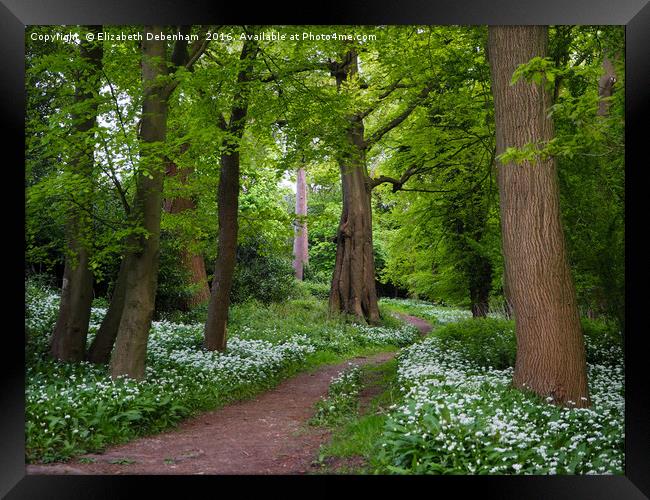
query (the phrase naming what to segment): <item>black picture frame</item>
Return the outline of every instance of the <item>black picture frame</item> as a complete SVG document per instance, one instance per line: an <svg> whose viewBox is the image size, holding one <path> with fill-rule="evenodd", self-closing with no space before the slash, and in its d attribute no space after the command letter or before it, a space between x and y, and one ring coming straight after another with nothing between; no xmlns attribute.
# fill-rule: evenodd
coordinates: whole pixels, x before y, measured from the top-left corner
<svg viewBox="0 0 650 500"><path fill-rule="evenodd" d="M9 499L82 498L123 498L136 495L136 487L145 487L149 494L193 491L196 486L208 488L212 495L227 494L224 485L235 481L244 485L247 493L251 484L264 487L282 487L286 494L287 478L292 482L290 490L311 494L316 482L333 481L343 487L396 487L403 493L415 495L419 486L426 495L443 494L441 487L454 489L454 496L466 494L471 487L480 498L631 499L650 497L650 430L648 356L643 348L644 330L640 321L645 299L641 271L642 235L647 211L642 207L643 171L648 163L644 153L645 127L649 115L650 73L650 7L647 0L501 0L496 1L466 0L423 1L419 0L336 2L311 6L313 11L270 3L254 5L243 2L226 4L201 0L179 2L136 0L2 0L0 7L0 60L2 64L1 91L3 134L7 139L2 155L4 180L9 172L11 176L4 185L5 222L15 234L5 240L5 271L15 272L2 288L9 292L3 300L3 324L3 350L0 401L0 495ZM26 25L51 24L145 24L174 24L554 24L613 24L626 25L626 304L625 369L626 377L625 476L543 476L375 477L315 476L283 478L258 476L252 484L249 477L127 476L25 476L24 456L24 338L18 334L24 326L24 303L20 293L24 281L23 270L13 263L24 262L24 190L18 186L24 185L24 30Z"/></svg>

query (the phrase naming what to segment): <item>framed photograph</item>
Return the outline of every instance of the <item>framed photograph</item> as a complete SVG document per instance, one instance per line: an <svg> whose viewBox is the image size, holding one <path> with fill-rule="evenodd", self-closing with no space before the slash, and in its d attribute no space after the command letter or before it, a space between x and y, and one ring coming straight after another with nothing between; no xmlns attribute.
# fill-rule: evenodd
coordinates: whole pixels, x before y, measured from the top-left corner
<svg viewBox="0 0 650 500"><path fill-rule="evenodd" d="M4 0L0 8L5 151L11 212L5 219L23 245L7 242L7 264L17 272L8 286L24 284L24 296L7 292L5 314L16 320L6 329L2 420L0 492L6 498L118 498L130 496L134 486L186 493L190 483L211 490L250 479L262 489L279 478L307 489L322 481L367 488L446 488L493 498L650 498L650 397L640 314L644 307L640 252L645 210L640 204L650 77L650 8L645 0L498 1L333 3L311 13L276 6L220 5L201 0L180 4L150 1ZM210 440L223 425L225 439Z"/></svg>

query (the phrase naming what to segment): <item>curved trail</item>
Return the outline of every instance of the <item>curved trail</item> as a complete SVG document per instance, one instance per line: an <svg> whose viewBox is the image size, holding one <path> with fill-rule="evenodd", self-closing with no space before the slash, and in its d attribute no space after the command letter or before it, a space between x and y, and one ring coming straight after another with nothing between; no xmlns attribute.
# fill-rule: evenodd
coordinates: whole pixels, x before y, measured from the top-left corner
<svg viewBox="0 0 650 500"><path fill-rule="evenodd" d="M27 474L242 474L304 474L313 470L312 463L320 447L329 438L329 431L308 426L307 421L314 413L314 404L327 393L331 379L351 363L356 365L385 363L396 353L388 352L366 357L358 357L343 363L322 367L313 372L304 372L282 382L276 387L249 400L238 402L188 419L166 432L137 439L122 445L111 447L101 454L88 454L67 463L27 465ZM428 323L413 317L402 315L404 319L414 324L425 334L432 328Z"/></svg>

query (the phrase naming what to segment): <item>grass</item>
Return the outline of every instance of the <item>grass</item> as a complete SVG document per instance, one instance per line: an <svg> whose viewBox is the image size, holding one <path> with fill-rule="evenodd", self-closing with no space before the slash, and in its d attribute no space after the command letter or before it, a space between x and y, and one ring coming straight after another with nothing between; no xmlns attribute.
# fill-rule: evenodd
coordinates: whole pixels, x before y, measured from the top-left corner
<svg viewBox="0 0 650 500"><path fill-rule="evenodd" d="M423 301L418 301L411 299L407 300L395 299L389 299L385 298L380 301L381 307L385 310L392 312L415 316L431 322L437 322L437 317L431 308L431 304Z"/></svg>
<svg viewBox="0 0 650 500"><path fill-rule="evenodd" d="M373 456L379 439L382 434L387 416L389 407L397 402L400 396L397 384L397 363L395 359L383 363L374 365L364 365L360 370L360 390L370 387L379 388L379 392L370 400L367 410L360 414L357 410L359 406L353 406L354 410L327 425L334 431L330 442L322 446L319 453L320 473L348 473L361 474L371 472L370 466L373 462ZM352 458L352 465L339 465ZM340 464L331 468L331 463Z"/></svg>

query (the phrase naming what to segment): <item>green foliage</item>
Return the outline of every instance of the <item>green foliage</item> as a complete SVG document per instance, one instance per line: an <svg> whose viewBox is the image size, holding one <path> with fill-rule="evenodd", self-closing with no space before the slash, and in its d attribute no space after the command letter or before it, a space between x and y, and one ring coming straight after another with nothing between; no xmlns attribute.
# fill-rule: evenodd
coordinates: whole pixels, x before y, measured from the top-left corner
<svg viewBox="0 0 650 500"><path fill-rule="evenodd" d="M496 157L503 165L512 163L520 166L525 162L529 162L544 161L548 159L549 155L548 151L539 145L534 143L529 143L520 148L514 147L509 147L501 154Z"/></svg>
<svg viewBox="0 0 650 500"><path fill-rule="evenodd" d="M228 350L222 354L202 349L203 323L173 323L167 320L154 322L149 336L146 379L139 382L125 378L111 380L108 367L84 363L56 363L48 355L49 340L58 310L58 292L36 282L27 281L26 286L27 321L26 445L28 461L58 461L82 453L100 450L110 444L126 441L140 435L158 432L193 414L256 394L299 370L325 363L339 362L350 357L410 344L420 336L413 328L365 327L329 318L326 303L314 299L289 301L264 306L256 301L233 306L230 313ZM91 336L95 333L107 309L95 307L91 314Z"/></svg>
<svg viewBox="0 0 650 500"><path fill-rule="evenodd" d="M605 315L617 319L620 328L624 329L625 220L624 95L623 89L625 76L624 59L620 56L624 51L621 29L617 27L575 27L572 36L577 58L589 62L570 66L571 70L565 77L552 110L556 132L554 148L558 159L562 216L579 304L583 314ZM609 107L605 115L599 115L598 80L603 72L602 62L606 55L613 61L617 80L614 85Z"/></svg>
<svg viewBox="0 0 650 500"><path fill-rule="evenodd" d="M83 90L85 66L75 43L32 41L30 33L83 32L83 28L31 26L26 33L26 270L48 272L47 283L27 282L26 322L30 396L45 393L28 401L28 447L30 459L55 459L169 425L194 411L260 390L297 366L336 360L355 352L410 344L420 336L414 329L400 326L390 312L412 314L436 322L439 352L476 367L507 370L514 360L515 341L511 323L497 318L441 326L469 316L467 311L423 303L417 298L467 307L486 283L493 306L503 302L503 262L495 171L494 121L485 27L385 26L354 28L374 38L352 43L307 40L290 44L262 42L253 67L256 78L246 86L250 96L245 134L235 146L240 158L239 246L229 325L235 352L250 354L240 340L290 344L298 356L282 350L282 362L263 372L235 372L248 382L210 377L200 370L222 358L198 357L205 306L189 311L175 311L192 291L179 256L183 248L204 255L210 271L216 256L220 156L231 139L221 126L240 88L236 83L241 43L212 44L191 71L179 71L177 90L171 95L166 143L142 149L138 136L143 94L138 44L105 43L100 90L84 103L74 102L75 89ZM508 149L498 160L515 162L550 157L557 159L563 225L581 313L598 319L583 320L588 362L613 370L618 365L625 310L624 30L616 26L551 26L548 58L535 58L516 69L511 81L545 86L554 98L548 113L554 123L555 137L547 143ZM195 209L163 214L156 314L167 319L154 325L150 376L164 381L133 385L124 381L108 382L105 368L60 365L46 361L48 341L58 310L58 291L52 291L67 254L65 223L76 217L85 223L79 241L89 250L94 280L111 287L128 236L148 236L128 218L138 174L149 175L162 164L148 161L152 153L163 154L188 174L166 178L163 199L190 199ZM364 166L372 178L410 176L397 192L387 182L372 189L373 248L377 278L407 291L414 301L382 301L383 328L369 328L328 317L326 304L336 253L335 239L341 215L340 165L349 153L344 133L352 113L362 113L366 140L417 101L424 86L431 90L404 122L368 145ZM382 472L453 472L468 470L474 456L495 466L502 452L511 471L551 472L528 456L516 455L528 464L517 470L513 451L499 452L494 441L484 446L471 437L472 425L454 434L459 441L432 442L429 431L440 430L450 405L432 395L440 408L421 418L428 437L407 436L403 427L387 440ZM304 282L296 283L291 265L293 197L287 183L299 165L307 169L309 186L308 228L310 259ZM475 393L496 408L511 411L518 422L529 421L518 409L529 408L531 421L544 424L565 418L539 410L529 397L498 387L492 397L487 389ZM559 451L556 459L570 470L602 470L591 447L563 449L562 435L540 444ZM351 47L356 47L362 71L337 89L328 61L340 61ZM600 112L598 85L605 57L613 63L617 80L605 114ZM98 124L83 137L75 132L78 118L97 105ZM83 176L73 168L81 147L94 152L94 163ZM95 301L90 330L93 336L108 302ZM455 455L447 447L466 440L476 447ZM612 409L607 440L615 447L616 412ZM494 417L491 409L476 400L467 407ZM312 33L328 34L338 27L310 26ZM579 435L588 424L562 422ZM575 458L579 451L589 455L594 468ZM285 26L282 31L299 35L306 27ZM171 318L194 325L165 327ZM615 461L608 461L606 471L620 470ZM316 351L300 358L307 343ZM171 358L181 347L188 357ZM109 25L103 29L115 32L126 28Z"/></svg>
<svg viewBox="0 0 650 500"><path fill-rule="evenodd" d="M326 283L312 281L308 281L298 281L296 284L296 295L306 297L313 297L317 299L327 300L329 297L330 289L330 285Z"/></svg>
<svg viewBox="0 0 650 500"><path fill-rule="evenodd" d="M309 420L310 424L316 426L331 426L339 424L354 417L358 410L359 402L359 392L361 388L361 369L357 366L353 366L343 371L333 378L330 384L327 397L323 398L316 403L314 416Z"/></svg>
<svg viewBox="0 0 650 500"><path fill-rule="evenodd" d="M372 455L374 472L397 474L623 474L623 383L622 352L619 347L617 360L611 365L594 364L589 366L590 395L592 402L591 409L571 409L551 405L531 393L525 393L511 388L512 367L501 370L487 367L505 351L498 337L512 337L501 329L494 329L485 336L497 342L483 344L484 349L492 352L486 356L476 352L467 353L465 343L458 344L454 337L462 337L449 325L424 341L405 350L399 360L398 377L403 397L386 419L382 436L377 439ZM473 330L465 323L463 330Z"/></svg>
<svg viewBox="0 0 650 500"><path fill-rule="evenodd" d="M520 80L531 82L537 85L544 85L548 91L553 87L556 79L561 73L552 59L548 57L535 57L526 63L519 65L512 76L510 84L514 85Z"/></svg>
<svg viewBox="0 0 650 500"><path fill-rule="evenodd" d="M280 302L292 295L295 285L294 271L290 259L285 257L274 254L265 253L263 248L257 242L247 245L239 245L237 252L237 266L235 271L231 293L231 302L236 303L254 300L267 304L273 302Z"/></svg>
<svg viewBox="0 0 650 500"><path fill-rule="evenodd" d="M156 291L156 313L160 313L183 309L183 305L192 296L194 289L191 283L191 276L187 269L183 264L181 257L181 249L178 240L173 238L170 233L162 231L160 241L160 252L159 271L158 276L159 284Z"/></svg>
<svg viewBox="0 0 650 500"><path fill-rule="evenodd" d="M498 369L503 369L514 366L516 354L516 343L514 333L514 322L495 318L475 318L448 324L436 330L435 334L440 340L440 345L445 349L459 352L473 363L486 368L491 367Z"/></svg>

